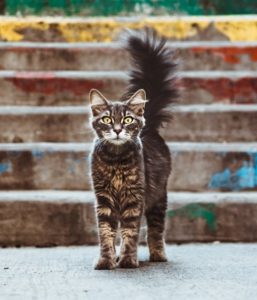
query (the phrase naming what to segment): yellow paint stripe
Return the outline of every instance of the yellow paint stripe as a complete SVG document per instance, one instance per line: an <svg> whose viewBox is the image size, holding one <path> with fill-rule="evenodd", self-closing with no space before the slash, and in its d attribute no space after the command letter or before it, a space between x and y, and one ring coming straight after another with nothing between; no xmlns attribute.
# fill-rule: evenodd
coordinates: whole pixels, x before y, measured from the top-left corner
<svg viewBox="0 0 257 300"><path fill-rule="evenodd" d="M87 18L83 19L69 18L40 18L28 17L24 18L0 17L0 40L9 41L20 41L33 40L77 42L94 42L98 41L105 42L109 42L114 40L123 28L141 28L147 25L153 27L161 34L170 39L184 40L185 39L196 39L200 35L204 39L216 36L216 40L221 39L225 39L233 41L257 41L257 16L250 17L182 17L156 18L158 17L134 19L128 18L124 19L118 18Z"/></svg>

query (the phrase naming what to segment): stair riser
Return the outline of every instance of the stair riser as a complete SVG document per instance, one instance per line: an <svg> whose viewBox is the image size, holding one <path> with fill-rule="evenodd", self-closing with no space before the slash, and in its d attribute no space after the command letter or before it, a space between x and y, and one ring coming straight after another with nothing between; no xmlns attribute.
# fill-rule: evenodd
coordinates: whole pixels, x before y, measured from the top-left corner
<svg viewBox="0 0 257 300"><path fill-rule="evenodd" d="M125 91L127 86L127 81L126 77L120 77L119 74L114 77L106 77L105 73L100 74L98 78L87 75L83 75L75 73L79 78L60 77L54 72L41 73L36 75L32 73L22 72L12 76L4 76L0 77L0 105L85 105L88 100L88 94L91 88L98 88L108 99L116 99L122 95ZM185 76L181 82L183 89L181 97L183 103L213 103L217 102L234 103L257 103L257 92L256 77L231 78L227 77L221 73L220 77L216 77L210 78Z"/></svg>
<svg viewBox="0 0 257 300"><path fill-rule="evenodd" d="M22 41L45 42L108 42L116 40L124 28L139 29L148 26L155 28L160 34L171 40L177 40L206 41L211 40L226 41L230 40L235 41L253 41L257 39L256 20L256 16L216 16L212 17L200 16L184 17L180 15L172 17L140 17L136 18L132 17L106 18L66 18L46 17L37 18L33 17L23 18L2 17L0 21L0 40L7 41Z"/></svg>
<svg viewBox="0 0 257 300"><path fill-rule="evenodd" d="M211 112L206 111L198 112L185 112L175 113L174 120L169 126L169 130L164 130L164 135L167 140L177 141L218 142L257 142L257 111L251 111L247 112L239 111L234 111L224 112L218 110Z"/></svg>
<svg viewBox="0 0 257 300"><path fill-rule="evenodd" d="M0 246L41 246L70 245L97 244L97 234L96 229L94 208L93 205L87 205L79 203L46 203L36 202L1 202L0 205L1 218L0 225Z"/></svg>
<svg viewBox="0 0 257 300"><path fill-rule="evenodd" d="M37 190L41 189L66 190L91 190L89 171L89 154L88 150L82 151L69 150L65 151L55 151L49 148L49 151L37 149L29 151L0 151L0 190ZM225 152L221 149L219 152L205 151L190 151L190 145L186 151L177 149L172 151L173 163L173 171L169 181L168 190L179 191L230 190L257 190L257 152Z"/></svg>
<svg viewBox="0 0 257 300"><path fill-rule="evenodd" d="M222 112L218 111L210 112L194 112L190 113L184 112L176 112L174 120L169 127L164 129L162 133L166 140L175 141L187 141L224 142L222 141L233 142L240 141L255 142L257 139L257 109L256 111L242 112L238 111ZM94 136L89 124L88 113L75 114L70 114L43 114L35 115L31 114L15 115L0 115L0 143L23 142L91 142Z"/></svg>
<svg viewBox="0 0 257 300"><path fill-rule="evenodd" d="M0 203L1 220L0 223L0 246L51 246L84 245L98 244L97 232L94 207L92 198L92 203L71 203L31 202L21 202L9 201ZM225 241L257 242L257 205L253 203L221 203L217 204L213 203L191 203L185 206L181 206L174 198L173 204L169 204L166 219L166 242L171 243ZM140 242L145 242L146 232L145 224L142 225Z"/></svg>
<svg viewBox="0 0 257 300"><path fill-rule="evenodd" d="M29 47L24 44L13 46L13 45L1 47L0 43L0 70L40 71L44 70L48 71L57 70L85 70L89 71L120 70L127 70L130 66L128 55L119 45L111 45L91 46L87 47L83 45L83 47L74 45L67 47L66 45L62 47L60 46L56 47L53 45L46 47L38 48L34 45ZM210 46L197 44L183 46L183 44L174 43L169 45L172 49L176 49L176 55L180 60L180 69L185 70L257 70L257 59L256 57L257 45L248 46L243 44L239 46L231 44L231 46L224 46L218 43Z"/></svg>

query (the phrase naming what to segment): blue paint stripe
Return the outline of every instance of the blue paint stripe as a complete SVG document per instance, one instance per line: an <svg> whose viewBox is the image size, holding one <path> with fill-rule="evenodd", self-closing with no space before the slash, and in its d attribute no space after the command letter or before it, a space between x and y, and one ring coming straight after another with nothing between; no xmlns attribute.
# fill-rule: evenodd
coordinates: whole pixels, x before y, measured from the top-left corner
<svg viewBox="0 0 257 300"><path fill-rule="evenodd" d="M5 163L0 163L0 175L5 174L3 173L10 172L12 169L12 164L11 162L7 162Z"/></svg>
<svg viewBox="0 0 257 300"><path fill-rule="evenodd" d="M236 170L234 172L227 168L220 172L214 174L211 178L208 185L212 189L225 189L238 191L244 189L255 189L257 186L257 153L253 154L248 154L250 159L247 162L246 160L242 161L242 165Z"/></svg>

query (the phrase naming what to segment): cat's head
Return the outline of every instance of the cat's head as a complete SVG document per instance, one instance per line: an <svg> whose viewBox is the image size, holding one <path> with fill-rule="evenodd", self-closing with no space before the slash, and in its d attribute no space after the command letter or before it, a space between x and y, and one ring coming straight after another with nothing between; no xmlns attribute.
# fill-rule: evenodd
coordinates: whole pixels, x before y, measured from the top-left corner
<svg viewBox="0 0 257 300"><path fill-rule="evenodd" d="M100 140L115 145L122 145L126 143L135 141L138 137L145 121L144 116L144 109L146 101L144 89L139 90L126 101L122 102L117 101L113 102L108 100L96 89L91 90L89 95L92 114L91 122L96 134Z"/></svg>

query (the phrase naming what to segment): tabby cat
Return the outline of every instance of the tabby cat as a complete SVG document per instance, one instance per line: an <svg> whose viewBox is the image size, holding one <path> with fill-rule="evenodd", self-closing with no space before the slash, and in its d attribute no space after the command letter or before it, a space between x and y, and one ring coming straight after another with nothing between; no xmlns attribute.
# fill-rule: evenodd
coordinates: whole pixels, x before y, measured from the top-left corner
<svg viewBox="0 0 257 300"><path fill-rule="evenodd" d="M172 58L172 52L165 44L165 39L157 36L156 32L148 28L137 32L128 32L125 41L125 48L131 56L133 68L130 74L130 83L126 92L118 101L107 100L100 92L94 89L90 91L90 100L92 115L92 126L97 136L95 142L92 154L91 169L93 184L97 202L96 209L99 230L100 252L100 257L94 269L113 269L117 266L121 268L138 268L137 250L141 216L145 215L148 227L147 238L150 254L150 261L157 262L163 262L167 260L164 247L164 231L165 213L167 205L167 183L171 168L171 161L169 149L158 132L161 125L171 119L170 105L175 102L177 95L174 72L176 65ZM115 242L118 225L120 229L122 242L119 258L116 259Z"/></svg>

